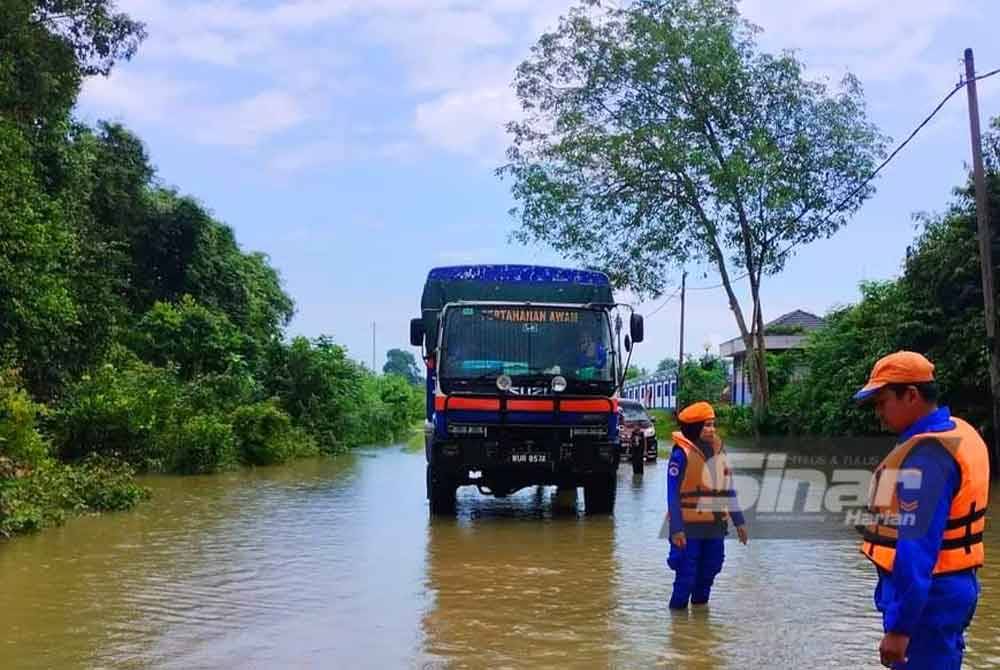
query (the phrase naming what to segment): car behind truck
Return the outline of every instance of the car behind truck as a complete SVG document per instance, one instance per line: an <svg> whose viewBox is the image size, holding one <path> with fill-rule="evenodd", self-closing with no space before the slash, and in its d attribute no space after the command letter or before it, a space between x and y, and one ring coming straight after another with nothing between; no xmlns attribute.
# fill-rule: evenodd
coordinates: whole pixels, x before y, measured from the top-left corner
<svg viewBox="0 0 1000 670"><path fill-rule="evenodd" d="M624 374L622 355L643 338L643 319L629 310L629 331L622 339L622 321L607 276L598 272L523 265L440 267L430 271L421 300L422 316L411 322L411 344L423 347L427 366L426 483L432 514L453 513L458 486L476 485L481 493L503 497L529 485L583 486L587 513L610 513L614 506L619 455L618 397Z"/></svg>

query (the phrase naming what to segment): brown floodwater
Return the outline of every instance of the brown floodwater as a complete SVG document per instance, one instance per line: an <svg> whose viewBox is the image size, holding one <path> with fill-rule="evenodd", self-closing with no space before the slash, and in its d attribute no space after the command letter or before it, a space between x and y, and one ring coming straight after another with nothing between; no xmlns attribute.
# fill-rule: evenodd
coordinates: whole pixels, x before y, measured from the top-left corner
<svg viewBox="0 0 1000 670"><path fill-rule="evenodd" d="M134 512L74 519L65 526L0 544L0 667L4 669L398 668L601 668L605 667L722 668L876 668L881 622L871 602L875 573L851 541L758 539L746 547L727 540L727 560L708 607L680 614L667 610L672 574L665 565L667 542L659 537L664 511L664 460L636 480L626 466L620 469L615 517L587 517L574 493L532 488L500 501L463 489L455 519L429 519L424 493L424 455L398 446L360 451L345 457L208 477L147 478L155 497ZM988 556L997 558L981 571L982 598L969 634L965 668L1000 668L1000 535L987 531Z"/></svg>

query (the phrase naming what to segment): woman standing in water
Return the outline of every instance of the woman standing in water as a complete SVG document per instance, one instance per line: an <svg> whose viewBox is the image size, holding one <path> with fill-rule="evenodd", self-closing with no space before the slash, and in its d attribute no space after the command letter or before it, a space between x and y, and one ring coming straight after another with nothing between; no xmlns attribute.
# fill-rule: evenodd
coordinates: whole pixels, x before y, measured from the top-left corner
<svg viewBox="0 0 1000 670"><path fill-rule="evenodd" d="M721 571L724 559L724 542L730 517L736 527L739 540L744 546L749 541L743 514L739 509L731 481L731 473L722 444L715 431L715 413L709 402L697 402L684 409L678 416L681 430L673 433L674 446L668 465L668 501L670 548L668 566L676 572L670 604L670 609L687 609L689 601L696 605L707 603L715 576Z"/></svg>

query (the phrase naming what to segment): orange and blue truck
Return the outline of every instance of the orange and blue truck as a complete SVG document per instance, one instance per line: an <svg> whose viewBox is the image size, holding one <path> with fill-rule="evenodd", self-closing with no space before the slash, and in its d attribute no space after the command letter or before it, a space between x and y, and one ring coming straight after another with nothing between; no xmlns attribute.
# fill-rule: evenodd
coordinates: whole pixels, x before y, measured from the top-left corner
<svg viewBox="0 0 1000 670"><path fill-rule="evenodd" d="M427 370L425 442L427 496L432 514L454 514L458 487L476 486L482 494L504 497L531 485L552 485L564 488L583 487L585 508L590 515L613 512L619 456L619 395L633 344L643 341L644 320L627 306L616 304L608 276L595 271L526 265L472 265L431 269L421 298L421 316L410 321L410 344L422 347ZM628 331L623 333L623 312L628 314Z"/></svg>

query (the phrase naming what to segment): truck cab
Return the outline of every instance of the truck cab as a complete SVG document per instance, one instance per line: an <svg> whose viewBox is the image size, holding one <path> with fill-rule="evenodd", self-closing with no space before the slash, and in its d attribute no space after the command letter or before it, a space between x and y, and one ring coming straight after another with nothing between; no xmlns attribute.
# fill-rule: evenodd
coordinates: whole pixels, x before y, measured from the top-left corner
<svg viewBox="0 0 1000 670"><path fill-rule="evenodd" d="M423 346L427 370L427 418L425 435L427 492L432 514L453 513L457 487L475 485L481 493L502 497L530 485L583 486L587 513L611 513L614 504L619 454L619 390L623 375L622 350L642 339L642 318L632 314L624 344L609 280L603 273L557 268L515 265L436 268L429 273L422 300L422 316L411 323L411 343Z"/></svg>

